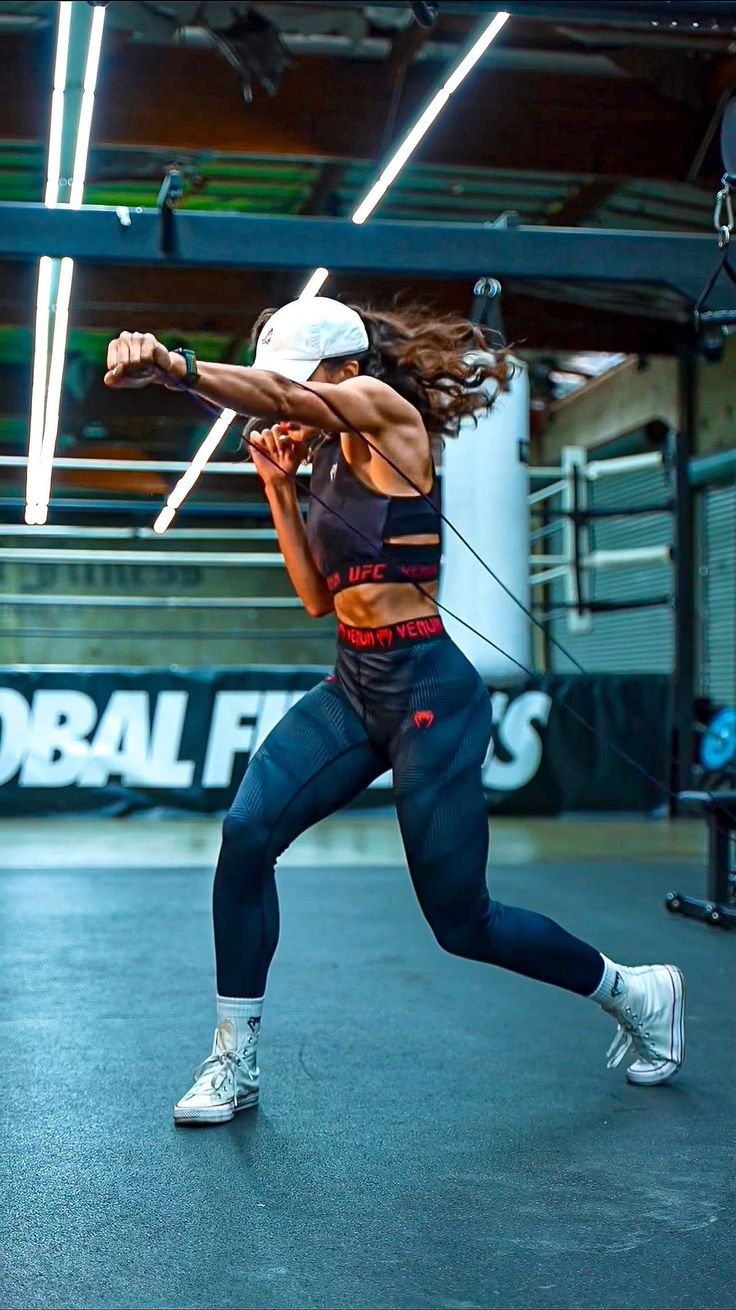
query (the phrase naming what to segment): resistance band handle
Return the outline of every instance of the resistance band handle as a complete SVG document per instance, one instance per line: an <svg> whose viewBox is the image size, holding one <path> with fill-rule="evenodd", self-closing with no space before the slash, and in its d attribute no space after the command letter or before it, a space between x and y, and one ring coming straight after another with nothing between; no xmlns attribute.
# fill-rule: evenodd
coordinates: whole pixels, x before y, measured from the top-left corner
<svg viewBox="0 0 736 1310"><path fill-rule="evenodd" d="M722 310L706 310L702 308L710 295L721 273L725 272L730 281L736 286L736 275L730 263L728 244L726 244L721 260L706 287L699 297L693 308L693 321L696 328L709 323L715 326L730 326L736 323L736 311Z"/></svg>
<svg viewBox="0 0 736 1310"><path fill-rule="evenodd" d="M695 311L695 318L696 326L736 326L736 309L732 310L715 310Z"/></svg>

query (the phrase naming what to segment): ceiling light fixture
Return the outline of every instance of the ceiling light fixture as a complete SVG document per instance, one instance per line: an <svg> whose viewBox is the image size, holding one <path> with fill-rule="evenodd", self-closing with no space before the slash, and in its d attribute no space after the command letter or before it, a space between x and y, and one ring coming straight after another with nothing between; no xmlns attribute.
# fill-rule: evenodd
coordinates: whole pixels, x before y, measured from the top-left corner
<svg viewBox="0 0 736 1310"><path fill-rule="evenodd" d="M46 522L60 411L74 263L71 258L53 259L43 256L39 265L26 491L26 523L39 525ZM68 120L66 99L72 15L72 0L61 0L59 13L49 138L45 206L58 207L64 128ZM68 208L81 207L87 166L90 134L106 9L95 4L91 20L81 103L78 116L71 185ZM53 335L49 365L48 342L52 307L53 311Z"/></svg>
<svg viewBox="0 0 736 1310"><path fill-rule="evenodd" d="M476 64L510 17L508 12L500 10L485 27L471 47L454 68L388 162L380 176L352 216L353 223L362 224L369 217L448 101ZM233 410L224 410L195 456L193 463L182 478L169 499L167 507L159 516L154 527L157 532L163 532L173 520L174 514L168 515L168 507L172 505L181 487L187 482L187 489L177 500L177 509L196 480L191 480L190 475L195 463L201 473L209 457L201 458L206 448L214 450L215 446L210 446L214 433L219 430L219 441L236 415ZM298 298L315 297L329 276L329 269L319 268L313 272Z"/></svg>

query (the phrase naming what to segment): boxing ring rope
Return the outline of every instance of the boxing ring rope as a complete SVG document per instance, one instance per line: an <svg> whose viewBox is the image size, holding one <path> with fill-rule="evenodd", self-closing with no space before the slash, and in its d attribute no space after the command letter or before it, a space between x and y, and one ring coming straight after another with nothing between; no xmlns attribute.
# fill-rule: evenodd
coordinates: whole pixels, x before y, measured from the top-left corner
<svg viewBox="0 0 736 1310"><path fill-rule="evenodd" d="M532 533L532 543L561 529L564 547L560 553L533 552L529 557L530 585L536 587L564 578L566 601L573 612L568 613L568 627L573 631L590 630L593 613L586 608L579 580L595 570L644 567L672 561L671 546L665 545L613 550L581 550L588 537L586 525L575 530L574 512L586 514L587 498L579 504L579 488L589 482L637 470L664 466L662 454L657 452L586 462L584 451L576 447L563 448L560 466L532 466L527 469L530 481L544 481L546 485L528 493L528 504L533 515L536 507L561 497L560 522L547 524ZM55 604L62 607L181 610L299 609L297 597L212 598L191 596L163 597L76 595L48 597L21 592L0 594L2 606L22 608ZM252 567L283 568L282 552L154 550L117 549L94 551L95 563L131 563L148 566L193 565L214 568ZM54 469L178 473L189 469L188 461L55 457ZM89 553L82 548L0 547L0 562L51 564L89 562ZM152 528L68 527L53 525L35 528L38 535L162 541ZM170 530L170 539L264 541L277 539L274 529L176 529ZM221 476L257 476L254 465L246 462L212 462L203 472ZM28 527L0 524L0 535L28 537ZM26 467L27 459L21 456L1 456L0 467ZM298 472L308 475L312 466L306 463Z"/></svg>
<svg viewBox="0 0 736 1310"><path fill-rule="evenodd" d="M32 535L43 537L137 540L160 540L160 536L152 528L118 527L103 526L77 527L49 524L34 527ZM239 540L265 541L278 539L275 529L177 528L167 534L170 539ZM28 526L14 525L0 525L0 536L28 538Z"/></svg>
<svg viewBox="0 0 736 1310"><path fill-rule="evenodd" d="M560 531L562 538L560 553L533 552L530 558L530 587L540 587L559 580L564 580L564 607L567 611L567 630L573 633L590 633L593 623L593 605L586 602L586 583L596 571L619 569L638 569L673 563L672 544L601 550L591 549L590 525L602 516L624 517L642 512L642 508L598 510L589 506L588 485L604 479L650 469L664 469L663 455L659 451L587 461L585 451L579 447L564 447L561 452L561 469L529 470L530 474L554 478L547 485L531 493L528 499L532 515L541 513L539 508L558 498L561 506L547 511L556 514L557 521L544 524L531 533L532 546ZM644 507L644 513L669 513L666 505ZM651 604L667 604L670 598L659 596ZM626 610L626 602L621 602L615 607Z"/></svg>
<svg viewBox="0 0 736 1310"><path fill-rule="evenodd" d="M195 609L216 609L229 610L252 609L301 609L301 601L296 597L219 598L185 596L167 597L136 596L46 595L31 596L0 593L0 604L19 606L71 607L176 610ZM282 635L289 636L286 630Z"/></svg>

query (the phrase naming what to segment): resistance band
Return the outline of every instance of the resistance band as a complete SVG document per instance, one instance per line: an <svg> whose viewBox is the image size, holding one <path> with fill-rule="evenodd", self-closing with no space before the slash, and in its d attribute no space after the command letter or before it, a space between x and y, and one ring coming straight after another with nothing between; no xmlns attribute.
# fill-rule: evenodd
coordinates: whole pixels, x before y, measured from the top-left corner
<svg viewBox="0 0 736 1310"><path fill-rule="evenodd" d="M346 430L362 438L373 452L379 455L422 499L429 503L437 517L450 529L507 595L540 630L544 631L543 626L535 616L498 576L453 523L433 505L430 496L422 491L409 476L367 437L348 421L335 404L302 383L293 383L319 399L335 415ZM556 702L562 705L575 719L599 740L603 741L633 768L670 799L677 798L677 793L614 743L607 738L572 707L564 702ZM435 605L513 663L529 676L535 676L533 672L466 621L451 611L416 582L411 582L412 586ZM373 547L373 543L352 524L325 502L310 488L303 488L294 474L288 474L281 470L282 474L293 482L298 491L316 500L343 524ZM552 642L581 673L587 674L587 670L559 641L547 634ZM259 449L259 454L280 468L267 452ZM682 762L673 754L672 761L677 765ZM382 562L389 562L383 555L378 555ZM705 792L709 797L714 798L714 792ZM631 722L639 725L632 717Z"/></svg>
<svg viewBox="0 0 736 1310"><path fill-rule="evenodd" d="M297 386L321 402L331 411L342 425L343 431L350 432L365 441L369 449L374 452L402 478L413 491L430 505L434 514L448 527L487 573L509 598L541 631L545 631L542 624L534 614L499 577L462 533L442 511L438 510L428 494L423 491L392 459L342 414L335 403L326 399L304 383L295 383L291 384ZM677 800L677 793L661 779L657 777L620 747L608 738L571 706L555 697L550 697L556 705L561 705L578 723L620 757L633 769L649 782L669 800ZM418 582L410 582L411 586L434 605L473 634L502 655L529 677L534 677L534 671L522 663L479 630L439 601ZM360 537L373 549L373 542L353 524L338 513L333 506L329 506L311 487L304 487L294 473L285 473L281 466L264 450L258 447L258 453L278 469L281 474L296 486L297 495L305 495L317 502L353 533ZM575 667L581 673L588 677L588 672L574 655L554 637L547 633L547 638ZM203 396L196 396L195 390L190 390L190 395L211 410L220 410ZM255 431L255 421L251 418L244 429L244 442L250 446L249 432ZM378 561L385 563L391 562L382 553L378 553ZM681 760L675 755L670 755L674 765L681 765ZM704 791L708 798L716 800L716 794L711 791ZM730 819L736 819L736 815L732 815L730 811L724 810ZM630 721L639 726L638 720L632 717ZM726 832L727 828L718 830Z"/></svg>

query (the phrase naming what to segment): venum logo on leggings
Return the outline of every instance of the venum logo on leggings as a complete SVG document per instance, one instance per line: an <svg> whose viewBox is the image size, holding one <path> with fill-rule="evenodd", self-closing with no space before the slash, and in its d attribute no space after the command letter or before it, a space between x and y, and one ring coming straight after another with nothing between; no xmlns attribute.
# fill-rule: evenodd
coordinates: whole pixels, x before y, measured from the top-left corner
<svg viewBox="0 0 736 1310"><path fill-rule="evenodd" d="M427 710L419 710L414 713L413 718L414 723L417 728L430 728L434 720L434 712Z"/></svg>

